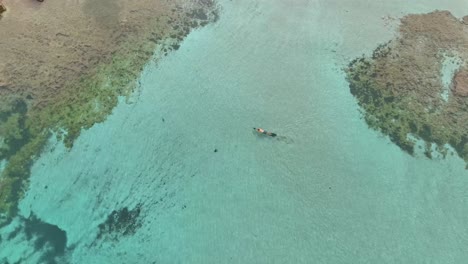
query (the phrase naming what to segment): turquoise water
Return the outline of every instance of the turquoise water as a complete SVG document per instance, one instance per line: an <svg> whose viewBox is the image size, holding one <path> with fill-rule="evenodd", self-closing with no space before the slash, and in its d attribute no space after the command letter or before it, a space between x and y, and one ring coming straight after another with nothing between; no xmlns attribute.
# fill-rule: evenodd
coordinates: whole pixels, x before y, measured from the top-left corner
<svg viewBox="0 0 468 264"><path fill-rule="evenodd" d="M221 1L223 11L218 22L190 34L178 51L146 67L140 79L141 86L128 103L121 102L107 121L83 132L72 150L67 152L61 143L51 141L47 150L34 165L30 188L20 207L22 216L28 217L31 213L66 232L66 248L57 263L463 263L467 259L468 233L468 176L464 162L454 155L444 159L427 160L422 154L415 157L408 156L379 133L368 129L348 88L341 69L351 59L363 53L370 53L380 43L392 38L397 24L381 17L427 12L437 9L449 9L458 17L468 13L468 4L460 1L421 1L410 5L403 1L384 2L374 1L261 1ZM97 239L98 227L113 210L141 205L140 226L133 234L112 239ZM0 256L12 262L22 257L28 263L40 263L50 248L34 249L34 243L21 234L3 244ZM279 134L279 139L258 137L251 127L261 127ZM19 219L0 233L8 233L24 221Z"/></svg>

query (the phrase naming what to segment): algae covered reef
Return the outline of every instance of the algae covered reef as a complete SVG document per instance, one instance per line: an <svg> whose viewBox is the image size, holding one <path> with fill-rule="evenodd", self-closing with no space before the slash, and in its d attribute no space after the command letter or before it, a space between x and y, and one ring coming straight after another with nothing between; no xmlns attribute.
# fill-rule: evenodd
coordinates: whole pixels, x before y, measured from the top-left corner
<svg viewBox="0 0 468 264"><path fill-rule="evenodd" d="M445 157L450 147L468 163L468 16L460 20L447 11L436 11L428 14L404 16L401 20L398 37L378 47L371 56L358 58L352 61L346 69L347 79L350 85L350 90L357 100L368 126L380 131L407 153L414 154L417 140L425 141L424 154L431 159L434 153L438 153Z"/></svg>
<svg viewBox="0 0 468 264"><path fill-rule="evenodd" d="M215 21L218 17L218 8L213 0L200 0L152 1L148 0L56 1L5 1L2 6L8 10L0 20L0 223L4 224L15 215L18 203L27 187L31 166L51 135L57 135L70 148L82 130L105 120L117 103L119 96L128 96L136 87L135 82L145 64L152 58L157 59L178 48L181 41L193 29Z"/></svg>

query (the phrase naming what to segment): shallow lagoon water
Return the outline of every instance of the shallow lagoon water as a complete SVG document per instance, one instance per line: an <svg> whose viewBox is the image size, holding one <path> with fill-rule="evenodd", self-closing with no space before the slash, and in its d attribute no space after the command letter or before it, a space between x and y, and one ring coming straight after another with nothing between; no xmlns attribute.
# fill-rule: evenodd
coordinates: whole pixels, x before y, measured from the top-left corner
<svg viewBox="0 0 468 264"><path fill-rule="evenodd" d="M62 261L73 263L407 263L462 263L468 256L468 210L468 175L463 161L453 155L445 159L428 160L422 154L411 158L378 133L368 129L349 90L341 69L349 60L373 49L393 36L398 21L381 19L386 16L398 18L408 13L419 13L442 9L451 10L457 17L468 13L468 4L461 1L419 1L410 5L403 1L280 1L241 1L221 1L223 12L218 22L190 34L178 50L157 63L150 63L140 77L141 88L133 95L131 104L121 103L107 121L83 132L71 152L52 140L47 150L34 165L30 188L20 207L23 217L33 213L41 219L66 231L68 244ZM125 207L132 208L141 203L141 226L134 234L113 239L97 239L98 227L113 210ZM39 259L41 252L32 252L31 246L17 238L0 257L14 259L27 253L30 259ZM252 132L252 127L261 127L280 134L278 139L260 137Z"/></svg>

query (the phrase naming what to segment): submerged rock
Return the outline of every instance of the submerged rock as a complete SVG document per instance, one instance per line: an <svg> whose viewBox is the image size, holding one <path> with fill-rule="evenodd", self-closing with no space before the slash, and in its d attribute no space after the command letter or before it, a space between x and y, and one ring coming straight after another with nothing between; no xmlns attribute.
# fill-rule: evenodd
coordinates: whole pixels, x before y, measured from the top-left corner
<svg viewBox="0 0 468 264"><path fill-rule="evenodd" d="M117 241L120 236L126 236L134 234L141 225L140 217L141 209L141 205L138 205L134 208L129 210L127 207L125 207L119 210L115 210L110 213L105 221L98 226L99 230L97 237L97 239L108 239Z"/></svg>
<svg viewBox="0 0 468 264"><path fill-rule="evenodd" d="M2 13L3 13L7 10L5 5L0 1L0 17Z"/></svg>
<svg viewBox="0 0 468 264"><path fill-rule="evenodd" d="M462 21L463 23L468 25L468 14L466 17L465 15L462 19Z"/></svg>
<svg viewBox="0 0 468 264"><path fill-rule="evenodd" d="M67 233L56 225L48 223L31 214L28 218L20 216L14 219L14 221L0 236L0 241L12 241L13 246L16 242L18 246L17 253L7 257L7 259L1 259L0 263L31 263L31 261L27 262L26 259L37 258L39 261L34 263L46 263L50 264L63 263L68 263L65 256L68 249L67 240ZM28 247L24 247L25 244L29 244L32 248L28 251Z"/></svg>
<svg viewBox="0 0 468 264"><path fill-rule="evenodd" d="M413 154L416 139L426 141L426 152L431 153L431 146L435 144L437 151L445 156L447 152L446 144L452 146L460 156L468 163L468 76L466 68L468 61L468 33L467 16L462 21L454 17L449 11L437 11L428 14L418 15L409 15L401 19L398 37L378 47L371 57L364 57L353 60L346 69L347 79L350 85L350 91L356 98L363 111L364 118L369 126L389 136L390 140L396 144L404 151ZM445 65L447 60L454 62L455 71L451 72ZM450 77L445 85L445 76Z"/></svg>

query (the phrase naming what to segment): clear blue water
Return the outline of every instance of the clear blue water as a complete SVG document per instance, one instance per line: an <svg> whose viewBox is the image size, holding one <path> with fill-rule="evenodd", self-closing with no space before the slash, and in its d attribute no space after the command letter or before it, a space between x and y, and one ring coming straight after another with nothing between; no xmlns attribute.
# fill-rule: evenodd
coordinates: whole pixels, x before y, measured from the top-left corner
<svg viewBox="0 0 468 264"><path fill-rule="evenodd" d="M34 165L30 188L20 207L23 217L33 213L39 218L64 230L67 236L67 248L59 263L464 263L468 256L468 194L468 174L462 161L454 155L444 159L427 160L422 154L412 158L401 151L385 137L366 127L341 71L349 60L363 53L369 53L380 43L392 38L396 23L388 25L382 17L427 12L437 9L450 9L457 17L468 13L468 5L460 1L419 1L410 5L404 1L347 1L260 1L221 1L223 12L219 22L191 33L178 51L146 67L140 79L141 87L134 95L130 104L121 103L107 121L83 132L70 152L52 140L48 149ZM133 207L141 203L140 226L133 235L120 236L117 240L97 239L98 227L114 209ZM29 263L40 263L47 249L35 250L32 242L20 235L2 245L0 257L14 261L22 257ZM279 134L279 139L258 137L251 127L261 127ZM17 219L3 234L22 223Z"/></svg>

